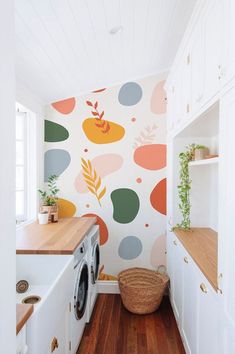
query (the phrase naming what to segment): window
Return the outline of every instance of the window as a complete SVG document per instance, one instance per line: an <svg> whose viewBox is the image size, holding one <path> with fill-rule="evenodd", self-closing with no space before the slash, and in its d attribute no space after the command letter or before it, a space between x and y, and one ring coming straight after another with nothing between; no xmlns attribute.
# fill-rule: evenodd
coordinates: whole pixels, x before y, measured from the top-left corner
<svg viewBox="0 0 235 354"><path fill-rule="evenodd" d="M37 198L36 191L37 182L36 178L37 174L36 153L36 115L18 104L16 106L16 222L19 223L31 220L36 217L36 206Z"/></svg>

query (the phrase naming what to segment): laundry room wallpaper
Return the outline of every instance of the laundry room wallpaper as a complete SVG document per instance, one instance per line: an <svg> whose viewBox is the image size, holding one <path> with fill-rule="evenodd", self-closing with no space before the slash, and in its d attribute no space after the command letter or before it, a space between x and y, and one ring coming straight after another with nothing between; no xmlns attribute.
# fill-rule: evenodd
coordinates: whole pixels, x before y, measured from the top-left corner
<svg viewBox="0 0 235 354"><path fill-rule="evenodd" d="M162 73L156 76L151 76L135 82L129 82L109 88L102 88L81 97L71 98L56 102L47 107L45 125L45 157L44 161L45 183L51 174L59 175L58 184L60 189L59 210L60 217L65 216L73 216L96 215L101 232L101 268L100 279L114 279L118 272L125 268L135 266L148 267L156 269L160 265L165 264L165 235L166 195L166 99L163 87L166 74Z"/></svg>

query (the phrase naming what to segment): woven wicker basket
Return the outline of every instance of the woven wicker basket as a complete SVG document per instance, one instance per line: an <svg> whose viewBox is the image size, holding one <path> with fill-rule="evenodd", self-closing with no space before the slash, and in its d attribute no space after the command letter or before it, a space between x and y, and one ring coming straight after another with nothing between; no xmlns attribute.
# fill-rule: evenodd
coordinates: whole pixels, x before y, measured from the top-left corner
<svg viewBox="0 0 235 354"><path fill-rule="evenodd" d="M157 273L156 271L150 270L143 268L130 268L119 273L118 279L122 301L126 309L133 313L138 314L147 314L156 311L160 304L169 279L168 275Z"/></svg>

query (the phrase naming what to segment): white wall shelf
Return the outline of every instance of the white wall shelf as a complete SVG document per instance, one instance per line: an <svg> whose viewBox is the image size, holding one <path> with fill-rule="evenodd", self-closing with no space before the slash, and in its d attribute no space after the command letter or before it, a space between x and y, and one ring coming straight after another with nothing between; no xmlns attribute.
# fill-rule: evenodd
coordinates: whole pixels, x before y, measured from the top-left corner
<svg viewBox="0 0 235 354"><path fill-rule="evenodd" d="M215 158L211 158L194 161L191 161L189 164L190 168L192 166L196 166L207 165L218 164L219 162L219 157L213 157Z"/></svg>

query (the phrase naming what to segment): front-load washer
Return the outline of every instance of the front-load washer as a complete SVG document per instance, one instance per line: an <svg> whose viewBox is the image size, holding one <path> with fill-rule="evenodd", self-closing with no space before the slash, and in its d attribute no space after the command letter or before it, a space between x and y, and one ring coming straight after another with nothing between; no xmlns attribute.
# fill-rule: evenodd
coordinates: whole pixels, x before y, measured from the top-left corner
<svg viewBox="0 0 235 354"><path fill-rule="evenodd" d="M100 258L100 238L99 227L98 225L94 225L91 230L87 236L88 240L88 252L89 274L89 286L88 301L87 318L87 322L89 322L92 314L97 297L98 292L97 283L98 278L99 274Z"/></svg>
<svg viewBox="0 0 235 354"><path fill-rule="evenodd" d="M87 318L88 301L89 281L89 276L88 253L88 240L86 237L76 250L74 254L74 293L73 298L71 302L72 306L71 311L71 328L70 326L71 333L70 350L72 354L76 354L78 348L82 337Z"/></svg>

